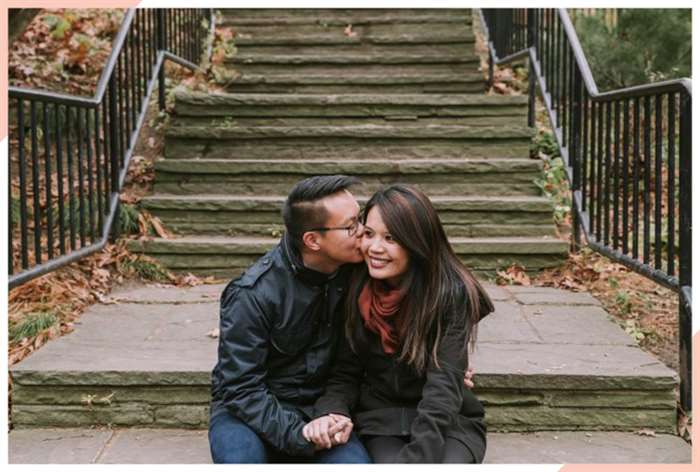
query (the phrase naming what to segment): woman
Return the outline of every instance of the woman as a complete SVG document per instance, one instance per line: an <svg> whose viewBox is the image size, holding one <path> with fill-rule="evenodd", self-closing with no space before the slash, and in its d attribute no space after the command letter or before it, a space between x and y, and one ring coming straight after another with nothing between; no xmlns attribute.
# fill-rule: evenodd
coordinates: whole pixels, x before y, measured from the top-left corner
<svg viewBox="0 0 700 472"><path fill-rule="evenodd" d="M345 334L326 393L316 403L317 418L304 429L304 434L320 447L330 447L329 432L334 435L338 425L353 418L353 426L362 439L375 462L476 462L481 462L485 454L486 442L483 406L462 383L467 360L467 346L475 341L476 323L494 308L486 292L459 260L450 246L434 207L425 195L411 186L396 184L376 193L368 202L363 212L364 231L361 246L366 265L359 266L350 286ZM346 431L335 437L348 437Z"/></svg>

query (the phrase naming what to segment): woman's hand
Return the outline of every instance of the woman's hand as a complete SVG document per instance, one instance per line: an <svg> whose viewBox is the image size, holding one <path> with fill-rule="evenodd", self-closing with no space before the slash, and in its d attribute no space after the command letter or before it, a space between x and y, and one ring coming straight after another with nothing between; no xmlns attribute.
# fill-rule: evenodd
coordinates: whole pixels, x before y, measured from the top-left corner
<svg viewBox="0 0 700 472"><path fill-rule="evenodd" d="M475 373L474 369L470 366L465 372L464 381L464 385L468 388L470 389L474 387L473 377Z"/></svg>
<svg viewBox="0 0 700 472"><path fill-rule="evenodd" d="M353 425L350 419L342 415L334 414L330 414L315 419L304 426L302 433L307 440L315 444L317 449L329 449L334 446L346 443L348 440L352 431Z"/></svg>

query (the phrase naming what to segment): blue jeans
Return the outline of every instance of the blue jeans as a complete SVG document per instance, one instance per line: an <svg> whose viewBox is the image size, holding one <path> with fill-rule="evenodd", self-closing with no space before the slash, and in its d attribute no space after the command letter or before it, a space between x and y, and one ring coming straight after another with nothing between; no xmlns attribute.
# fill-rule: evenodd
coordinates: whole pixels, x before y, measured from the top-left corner
<svg viewBox="0 0 700 472"><path fill-rule="evenodd" d="M275 449L263 441L247 424L223 410L211 417L209 427L209 439L211 455L214 463L287 463L291 462L300 463L372 463L369 455L358 437L353 432L347 443L330 449L316 452L313 457L301 457L291 456Z"/></svg>

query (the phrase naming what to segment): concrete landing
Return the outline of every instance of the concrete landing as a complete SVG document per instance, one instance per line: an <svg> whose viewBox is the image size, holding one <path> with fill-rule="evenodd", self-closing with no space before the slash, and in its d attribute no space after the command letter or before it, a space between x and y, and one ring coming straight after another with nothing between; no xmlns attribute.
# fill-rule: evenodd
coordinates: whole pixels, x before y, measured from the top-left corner
<svg viewBox="0 0 700 472"><path fill-rule="evenodd" d="M216 361L217 340L211 333L218 327L218 300L223 284L186 288L135 286L123 287L111 294L112 303L93 306L84 314L74 332L51 342L11 369L13 381L12 423L16 428L79 427L98 425L178 428L207 428L210 373ZM477 372L475 392L485 406L489 431L606 430L636 431L645 427L664 434L674 432L677 375L652 356L642 351L608 316L597 301L588 294L544 288L487 286L497 309L479 325L477 350L470 359Z"/></svg>
<svg viewBox="0 0 700 472"><path fill-rule="evenodd" d="M118 463L145 464L149 463L188 464L211 463L207 432L201 430L107 429L39 429L12 431L9 435L9 464L63 464ZM499 433L489 434L485 464L548 463L691 463L691 447L677 436L661 435L654 437L643 437L630 433L608 432L559 432L555 433Z"/></svg>

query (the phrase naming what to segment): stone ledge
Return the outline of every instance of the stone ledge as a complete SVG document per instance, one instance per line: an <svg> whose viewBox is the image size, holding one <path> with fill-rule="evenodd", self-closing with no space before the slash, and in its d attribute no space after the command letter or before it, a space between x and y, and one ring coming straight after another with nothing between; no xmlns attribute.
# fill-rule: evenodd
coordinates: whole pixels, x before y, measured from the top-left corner
<svg viewBox="0 0 700 472"><path fill-rule="evenodd" d="M531 139L533 135L533 129L526 126L510 126L506 128L492 126L422 125L392 125L359 124L344 126L252 126L248 127L236 126L185 126L181 127L172 126L167 129L165 136L183 138L212 139L280 138L351 138L364 140L377 138L394 139L472 139L480 141L511 139Z"/></svg>
<svg viewBox="0 0 700 472"><path fill-rule="evenodd" d="M274 95L266 94L204 93L178 89L175 93L176 105L182 102L193 105L206 106L224 105L233 108L246 105L263 106L275 106L279 105L296 106L318 106L363 105L406 105L423 106L431 108L446 106L491 106L495 108L518 105L523 107L527 107L527 96L499 96L456 94L406 94L390 95L374 94L328 95L282 94Z"/></svg>
<svg viewBox="0 0 700 472"><path fill-rule="evenodd" d="M48 429L14 430L9 433L9 464L86 464L90 463L177 464L209 464L211 460L206 430L197 430L136 428L132 429ZM489 432L485 463L555 464L566 463L691 463L691 446L677 436L661 434L654 437L645 437L631 433L613 432L579 432L553 431L532 433L512 433L508 434Z"/></svg>
<svg viewBox="0 0 700 472"><path fill-rule="evenodd" d="M646 406L635 408L595 407L589 405L585 407L552 407L538 404L498 405L492 403L486 406L486 424L490 431L537 431L560 430L623 431L634 431L645 427L658 432L673 433L676 426L676 413L674 408L653 408ZM12 421L16 428L63 427L113 426L176 428L198 429L207 427L209 416L209 402L201 404L169 404L127 403L111 405L95 405L91 407L72 405L12 405Z"/></svg>

